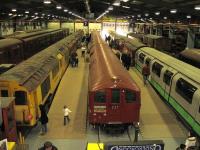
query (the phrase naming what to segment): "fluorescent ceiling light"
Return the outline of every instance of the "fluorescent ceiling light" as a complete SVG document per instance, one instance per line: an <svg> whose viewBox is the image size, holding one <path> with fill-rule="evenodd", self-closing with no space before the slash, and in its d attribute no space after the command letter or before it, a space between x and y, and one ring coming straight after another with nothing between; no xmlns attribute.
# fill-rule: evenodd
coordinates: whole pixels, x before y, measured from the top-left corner
<svg viewBox="0 0 200 150"><path fill-rule="evenodd" d="M128 2L130 0L121 0L124 2Z"/></svg>
<svg viewBox="0 0 200 150"><path fill-rule="evenodd" d="M68 12L68 10L66 9L64 9L64 12Z"/></svg>
<svg viewBox="0 0 200 150"><path fill-rule="evenodd" d="M113 10L113 6L111 6L107 9L109 10Z"/></svg>
<svg viewBox="0 0 200 150"><path fill-rule="evenodd" d="M72 14L72 12L70 11L67 13Z"/></svg>
<svg viewBox="0 0 200 150"><path fill-rule="evenodd" d="M29 14L29 11L25 11L26 14Z"/></svg>
<svg viewBox="0 0 200 150"><path fill-rule="evenodd" d="M38 15L37 11L36 13L33 14Z"/></svg>
<svg viewBox="0 0 200 150"><path fill-rule="evenodd" d="M165 21L167 18L168 17L164 17Z"/></svg>
<svg viewBox="0 0 200 150"><path fill-rule="evenodd" d="M139 14L136 16L140 18L141 16L141 14Z"/></svg>
<svg viewBox="0 0 200 150"><path fill-rule="evenodd" d="M160 12L158 11L159 12L155 12L155 15L160 15Z"/></svg>
<svg viewBox="0 0 200 150"><path fill-rule="evenodd" d="M185 16L189 19L192 17L189 15Z"/></svg>
<svg viewBox="0 0 200 150"><path fill-rule="evenodd" d="M113 4L115 6L120 6L120 0L116 0Z"/></svg>
<svg viewBox="0 0 200 150"><path fill-rule="evenodd" d="M197 5L193 8L196 10L200 10L200 5Z"/></svg>
<svg viewBox="0 0 200 150"><path fill-rule="evenodd" d="M62 6L61 5L57 5L56 8L58 9L62 9Z"/></svg>
<svg viewBox="0 0 200 150"><path fill-rule="evenodd" d="M51 0L44 0L43 3L46 4L51 4Z"/></svg>
<svg viewBox="0 0 200 150"><path fill-rule="evenodd" d="M121 7L129 9L131 7L127 6L123 6Z"/></svg>
<svg viewBox="0 0 200 150"><path fill-rule="evenodd" d="M10 13L7 15L11 16L14 14Z"/></svg>
<svg viewBox="0 0 200 150"><path fill-rule="evenodd" d="M104 11L107 13L110 11L108 10Z"/></svg>
<svg viewBox="0 0 200 150"><path fill-rule="evenodd" d="M147 13L145 13L145 16L148 17L150 15Z"/></svg>
<svg viewBox="0 0 200 150"><path fill-rule="evenodd" d="M10 11L14 12L18 11L14 8Z"/></svg>
<svg viewBox="0 0 200 150"><path fill-rule="evenodd" d="M171 8L170 13L175 14L177 11L177 9L172 9Z"/></svg>

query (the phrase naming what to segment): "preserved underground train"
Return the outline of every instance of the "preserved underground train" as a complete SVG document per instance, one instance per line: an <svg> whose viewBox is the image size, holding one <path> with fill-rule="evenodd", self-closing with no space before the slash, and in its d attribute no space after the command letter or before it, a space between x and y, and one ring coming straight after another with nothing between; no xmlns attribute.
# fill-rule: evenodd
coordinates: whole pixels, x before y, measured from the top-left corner
<svg viewBox="0 0 200 150"><path fill-rule="evenodd" d="M34 126L36 123L40 115L39 112L39 105L42 104L48 105L52 100L52 95L54 92L67 67L68 67L70 53L76 49L81 40L83 33L82 31L79 31L63 39L42 51L33 56L25 61L17 65L0 76L0 97L15 97L15 113L16 117L17 125L30 126Z"/></svg>
<svg viewBox="0 0 200 150"><path fill-rule="evenodd" d="M137 39L131 39L132 41L129 50L133 54L131 59L135 62L135 66L141 74L142 66L145 64L149 65L150 69L150 74L149 81L151 84L166 101L166 102L170 104L173 109L177 114L189 127L191 129L200 136L200 82L199 77L200 71L198 67L199 63L198 57L199 55L199 50L185 50L180 53L180 57L182 57L182 61L178 59L164 53L153 48L148 47L144 45L139 45ZM123 39L125 43L128 43L127 39L125 36ZM193 66L189 64L195 65Z"/></svg>
<svg viewBox="0 0 200 150"><path fill-rule="evenodd" d="M88 116L89 124L94 125L92 126L111 127L116 126L121 128L126 129L128 125L133 125L139 122L140 109L141 103L140 90L129 74L124 68L118 59L114 54L107 44L101 38L99 32L92 32L92 40L90 44L90 59L88 89L88 102L89 106L88 111Z"/></svg>
<svg viewBox="0 0 200 150"><path fill-rule="evenodd" d="M44 30L30 33L26 33L8 37L0 40L0 64L17 64L26 59L30 57L41 50L49 46L59 40L65 37L69 34L69 30L67 29L47 29L49 30Z"/></svg>
<svg viewBox="0 0 200 150"><path fill-rule="evenodd" d="M145 64L149 65L150 69L150 74L149 81L151 84L165 100L173 108L180 118L184 120L190 128L194 131L200 136L200 79L199 77L200 73L199 69L170 56L155 49L147 47L143 47L138 49L135 56L136 63L136 67L141 73L142 66Z"/></svg>

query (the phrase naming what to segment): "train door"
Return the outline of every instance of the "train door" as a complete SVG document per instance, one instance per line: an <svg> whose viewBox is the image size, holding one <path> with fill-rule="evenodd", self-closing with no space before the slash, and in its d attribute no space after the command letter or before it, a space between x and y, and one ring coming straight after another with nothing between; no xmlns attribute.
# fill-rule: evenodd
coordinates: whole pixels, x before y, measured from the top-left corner
<svg viewBox="0 0 200 150"><path fill-rule="evenodd" d="M163 79L162 82L163 80L162 87L163 88L165 92L164 91L164 96L162 97L166 98L164 99L168 101L169 97L170 89L173 76L178 72L176 71L170 67L166 68L168 67L164 67L164 68L162 71L163 76L162 74Z"/></svg>
<svg viewBox="0 0 200 150"><path fill-rule="evenodd" d="M110 94L111 92L110 97L110 101L108 101L108 110L107 108L108 113L107 111L108 114L106 114L110 117L108 118L111 124L112 123L122 123L120 122L121 120L121 94L120 89L111 89Z"/></svg>
<svg viewBox="0 0 200 150"><path fill-rule="evenodd" d="M140 51L140 53L139 51L136 55L137 60L136 58L136 67L141 73L142 71L142 67L144 63L144 61L146 54L144 54L144 53Z"/></svg>
<svg viewBox="0 0 200 150"><path fill-rule="evenodd" d="M150 81L151 83L161 95L162 96L164 96L164 90L162 86L163 81L162 83L163 76L162 71L163 67L164 69L164 64L157 60L153 60L151 64L151 79Z"/></svg>
<svg viewBox="0 0 200 150"><path fill-rule="evenodd" d="M123 103L121 111L121 119L123 122L124 123L137 122L139 118L139 108L140 104L138 103L136 95L132 90L126 89L125 90L124 89L122 93L123 99Z"/></svg>

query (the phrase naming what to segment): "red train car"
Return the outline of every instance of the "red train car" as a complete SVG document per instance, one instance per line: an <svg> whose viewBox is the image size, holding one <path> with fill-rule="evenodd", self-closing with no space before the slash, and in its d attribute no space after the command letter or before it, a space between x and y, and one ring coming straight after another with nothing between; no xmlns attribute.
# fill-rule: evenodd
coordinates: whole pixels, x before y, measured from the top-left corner
<svg viewBox="0 0 200 150"><path fill-rule="evenodd" d="M99 32L93 32L92 37L90 53L89 81L88 100L89 98L89 115L88 113L89 124L96 125L104 126L111 125L119 125L125 127L131 124L131 125L135 124L139 122L140 108L141 104L140 95L140 90L129 74L124 68L121 63L109 47L101 38Z"/></svg>

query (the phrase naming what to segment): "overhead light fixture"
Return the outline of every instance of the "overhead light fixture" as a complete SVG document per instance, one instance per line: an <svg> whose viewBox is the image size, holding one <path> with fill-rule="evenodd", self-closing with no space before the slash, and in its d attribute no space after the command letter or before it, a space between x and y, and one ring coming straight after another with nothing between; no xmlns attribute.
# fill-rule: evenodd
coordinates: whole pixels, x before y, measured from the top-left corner
<svg viewBox="0 0 200 150"><path fill-rule="evenodd" d="M145 16L148 17L150 15L147 13L145 13Z"/></svg>
<svg viewBox="0 0 200 150"><path fill-rule="evenodd" d="M130 0L121 0L124 2L128 2Z"/></svg>
<svg viewBox="0 0 200 150"><path fill-rule="evenodd" d="M113 4L115 6L120 6L120 0L116 0Z"/></svg>
<svg viewBox="0 0 200 150"><path fill-rule="evenodd" d="M185 16L189 19L192 17L189 15Z"/></svg>
<svg viewBox="0 0 200 150"><path fill-rule="evenodd" d="M141 14L138 14L137 17L140 18L141 16Z"/></svg>
<svg viewBox="0 0 200 150"><path fill-rule="evenodd" d="M51 0L44 0L43 3L46 4L51 4Z"/></svg>
<svg viewBox="0 0 200 150"><path fill-rule="evenodd" d="M180 21L177 21L177 23L180 23Z"/></svg>
<svg viewBox="0 0 200 150"><path fill-rule="evenodd" d="M10 13L7 15L11 16L14 14Z"/></svg>
<svg viewBox="0 0 200 150"><path fill-rule="evenodd" d="M113 6L111 6L107 9L109 10L113 10Z"/></svg>
<svg viewBox="0 0 200 150"><path fill-rule="evenodd" d="M72 12L70 11L67 13L72 14Z"/></svg>
<svg viewBox="0 0 200 150"><path fill-rule="evenodd" d="M18 10L15 8L14 8L10 11L15 12Z"/></svg>
<svg viewBox="0 0 200 150"><path fill-rule="evenodd" d="M170 13L174 14L177 13L177 9L172 9L171 8Z"/></svg>
<svg viewBox="0 0 200 150"><path fill-rule="evenodd" d="M159 12L155 12L155 15L160 15L160 12L158 11Z"/></svg>
<svg viewBox="0 0 200 150"><path fill-rule="evenodd" d="M104 11L107 13L110 11L108 10Z"/></svg>
<svg viewBox="0 0 200 150"><path fill-rule="evenodd" d="M193 8L196 10L200 10L200 5L197 5Z"/></svg>
<svg viewBox="0 0 200 150"><path fill-rule="evenodd" d="M123 6L121 7L129 9L131 7L127 6Z"/></svg>
<svg viewBox="0 0 200 150"><path fill-rule="evenodd" d="M64 9L64 12L68 12L68 10L66 9Z"/></svg>
<svg viewBox="0 0 200 150"><path fill-rule="evenodd" d="M168 17L164 17L165 21L167 18Z"/></svg>
<svg viewBox="0 0 200 150"><path fill-rule="evenodd" d="M133 14L132 18L136 17L134 16Z"/></svg>
<svg viewBox="0 0 200 150"><path fill-rule="evenodd" d="M33 14L38 15L37 11L36 13Z"/></svg>
<svg viewBox="0 0 200 150"><path fill-rule="evenodd" d="M61 5L57 5L56 8L58 9L62 9L62 6Z"/></svg>
<svg viewBox="0 0 200 150"><path fill-rule="evenodd" d="M26 14L29 14L29 11L25 11Z"/></svg>

